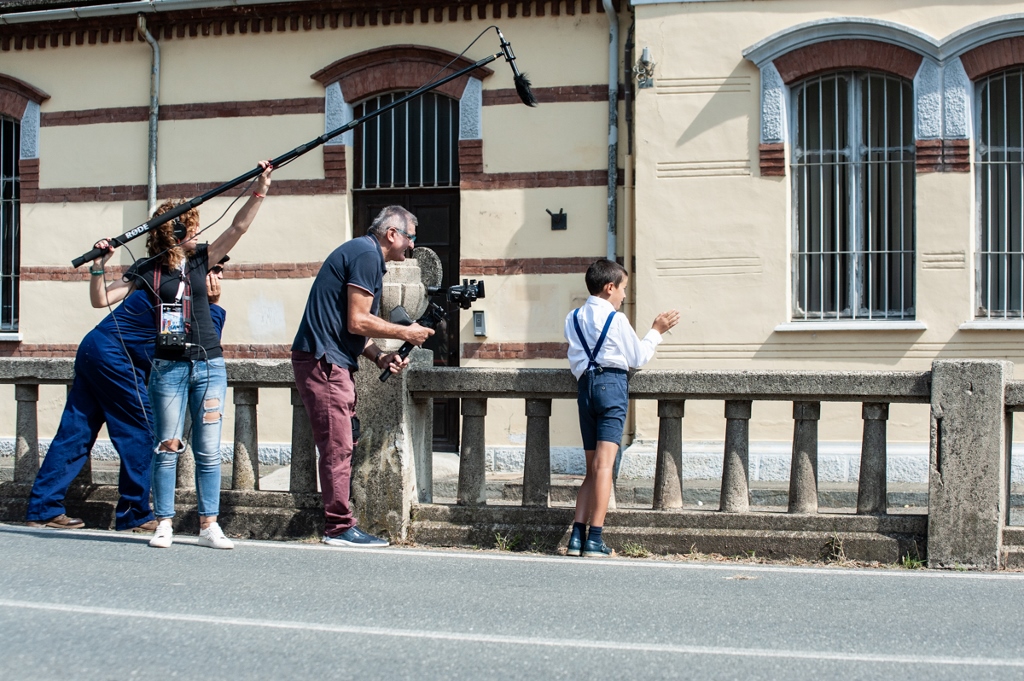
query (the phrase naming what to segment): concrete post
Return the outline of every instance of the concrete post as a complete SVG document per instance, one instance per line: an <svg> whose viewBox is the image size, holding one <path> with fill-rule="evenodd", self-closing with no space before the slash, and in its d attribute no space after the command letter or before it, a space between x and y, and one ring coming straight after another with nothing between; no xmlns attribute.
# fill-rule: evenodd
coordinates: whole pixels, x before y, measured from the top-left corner
<svg viewBox="0 0 1024 681"><path fill-rule="evenodd" d="M13 478L16 483L33 484L39 468L38 425L37 418L38 384L15 384L15 398L17 403L16 416L16 433L14 471Z"/></svg>
<svg viewBox="0 0 1024 681"><path fill-rule="evenodd" d="M720 507L720 512L745 513L749 511L749 422L752 410L752 400L730 400L725 402L726 427Z"/></svg>
<svg viewBox="0 0 1024 681"><path fill-rule="evenodd" d="M259 490L259 473L257 419L258 388L246 387L233 387L233 402L235 406L234 427L234 443L232 473L232 490Z"/></svg>
<svg viewBox="0 0 1024 681"><path fill-rule="evenodd" d="M886 426L889 407L888 403L862 403L863 433L858 491L857 513L870 515L885 514L887 510L887 459Z"/></svg>
<svg viewBox="0 0 1024 681"><path fill-rule="evenodd" d="M297 388L291 388L291 404L293 408L292 421L290 474L289 490L294 493L317 492L317 479L316 470L317 464L316 451L309 418Z"/></svg>
<svg viewBox="0 0 1024 681"><path fill-rule="evenodd" d="M416 473L417 498L420 503L432 503L433 481L432 471L433 457L433 399L411 399L410 420L412 442Z"/></svg>
<svg viewBox="0 0 1024 681"><path fill-rule="evenodd" d="M993 570L999 566L1003 527L1007 516L1007 475L1011 417L1005 411L1004 400L1005 383L1014 375L1011 362L975 360L939 360L932 363L928 536L928 567L963 567Z"/></svg>
<svg viewBox="0 0 1024 681"><path fill-rule="evenodd" d="M361 423L361 436L352 458L352 501L361 527L372 533L386 532L393 540L403 540L407 535L412 506L418 499L416 461L413 442L428 436L422 431L428 427L414 425L413 401L407 390L405 375L392 376L385 384L379 381L380 370L367 360L360 358L360 369L355 376L358 399L358 413ZM411 367L428 367L432 365L433 353L416 347L409 356Z"/></svg>
<svg viewBox="0 0 1024 681"><path fill-rule="evenodd" d="M524 468L522 506L548 507L550 500L550 418L552 407L552 399L526 398L527 429Z"/></svg>
<svg viewBox="0 0 1024 681"><path fill-rule="evenodd" d="M191 444L191 434L193 431L192 419L190 410L186 410L184 423L185 445L185 449L179 455L176 470L176 489L184 489L188 490L195 489L196 485L195 480L195 461L194 454Z"/></svg>
<svg viewBox="0 0 1024 681"><path fill-rule="evenodd" d="M459 505L473 506L486 504L485 475L485 420L488 401L484 398L462 398L461 403L461 413L463 417L457 501Z"/></svg>
<svg viewBox="0 0 1024 681"><path fill-rule="evenodd" d="M659 429L653 499L653 509L658 510L683 507L682 488L682 421L684 414L685 400L658 400Z"/></svg>
<svg viewBox="0 0 1024 681"><path fill-rule="evenodd" d="M72 482L72 486L86 486L91 485L93 481L92 472L92 453L90 452L86 458L82 468L77 476ZM71 384L66 386L66 399L71 391Z"/></svg>
<svg viewBox="0 0 1024 681"><path fill-rule="evenodd" d="M817 477L818 421L820 417L820 402L794 402L794 433L789 495L788 513L816 513L818 505L817 498Z"/></svg>

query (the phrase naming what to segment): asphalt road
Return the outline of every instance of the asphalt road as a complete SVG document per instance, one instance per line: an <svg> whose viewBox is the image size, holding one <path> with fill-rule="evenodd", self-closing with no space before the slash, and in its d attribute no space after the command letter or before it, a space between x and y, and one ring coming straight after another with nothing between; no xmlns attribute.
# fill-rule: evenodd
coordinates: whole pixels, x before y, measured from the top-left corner
<svg viewBox="0 0 1024 681"><path fill-rule="evenodd" d="M149 549L143 536L83 531L44 531L0 524L0 678L10 681L25 679L358 679L623 678L744 679L1024 679L1024 575L890 570L852 570L614 559L610 560L408 549L348 550L301 543L239 542L235 551L214 551L184 537L169 550Z"/></svg>

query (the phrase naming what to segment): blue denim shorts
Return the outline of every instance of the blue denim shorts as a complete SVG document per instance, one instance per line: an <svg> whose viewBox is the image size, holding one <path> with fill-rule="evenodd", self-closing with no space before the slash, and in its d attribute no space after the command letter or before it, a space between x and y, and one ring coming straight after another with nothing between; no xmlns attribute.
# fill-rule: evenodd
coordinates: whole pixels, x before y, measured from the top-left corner
<svg viewBox="0 0 1024 681"><path fill-rule="evenodd" d="M588 451L596 449L597 441L620 443L623 435L628 401L628 376L626 371L619 369L604 369L600 373L587 371L578 379L578 406L580 426L584 449Z"/></svg>

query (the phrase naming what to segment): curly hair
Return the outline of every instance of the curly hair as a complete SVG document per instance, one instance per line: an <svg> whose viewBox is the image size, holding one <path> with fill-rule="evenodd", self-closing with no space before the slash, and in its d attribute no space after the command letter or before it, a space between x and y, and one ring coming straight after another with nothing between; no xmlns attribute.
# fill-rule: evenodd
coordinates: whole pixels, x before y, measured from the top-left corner
<svg viewBox="0 0 1024 681"><path fill-rule="evenodd" d="M186 257L185 250L174 236L174 219L157 227L149 232L147 240L147 247L150 258L162 253L160 262L171 269L177 268ZM199 230L199 214L198 209L194 208L181 215L178 219L185 223L187 235L192 236ZM158 216L182 204L184 200L165 201L153 212L153 217Z"/></svg>

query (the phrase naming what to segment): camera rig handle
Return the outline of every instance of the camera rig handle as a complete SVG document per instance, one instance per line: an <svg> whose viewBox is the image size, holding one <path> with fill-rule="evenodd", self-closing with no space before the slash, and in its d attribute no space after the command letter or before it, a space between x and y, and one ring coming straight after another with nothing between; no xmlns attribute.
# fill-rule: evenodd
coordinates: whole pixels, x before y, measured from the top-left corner
<svg viewBox="0 0 1024 681"><path fill-rule="evenodd" d="M434 329L438 323L447 318L447 314L443 308L435 302L431 301L423 315L414 322L402 306L398 306L391 311L390 318L391 323L406 326L416 323L428 328ZM404 360L415 346L408 342L404 342L397 354ZM385 368L378 379L382 382L386 382L391 375L390 368Z"/></svg>

